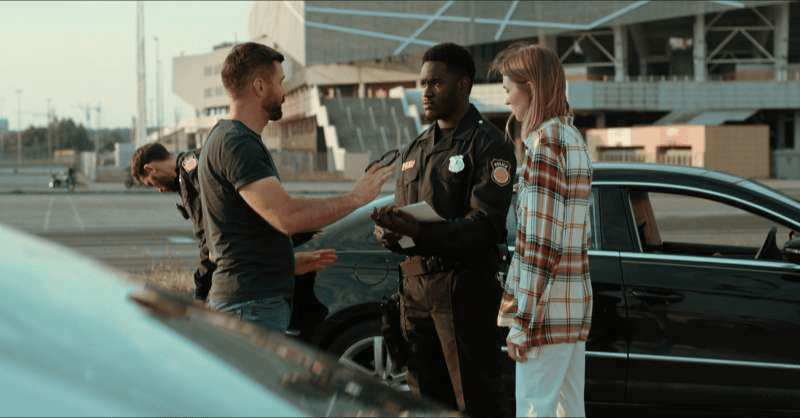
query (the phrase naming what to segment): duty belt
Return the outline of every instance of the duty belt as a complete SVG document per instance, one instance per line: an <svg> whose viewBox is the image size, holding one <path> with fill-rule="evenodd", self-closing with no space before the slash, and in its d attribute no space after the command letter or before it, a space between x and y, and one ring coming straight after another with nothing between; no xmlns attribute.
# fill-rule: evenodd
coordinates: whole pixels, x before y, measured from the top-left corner
<svg viewBox="0 0 800 418"><path fill-rule="evenodd" d="M457 260L447 259L441 257L431 256L411 256L400 263L400 269L403 274L409 276L413 276L452 270L463 263Z"/></svg>

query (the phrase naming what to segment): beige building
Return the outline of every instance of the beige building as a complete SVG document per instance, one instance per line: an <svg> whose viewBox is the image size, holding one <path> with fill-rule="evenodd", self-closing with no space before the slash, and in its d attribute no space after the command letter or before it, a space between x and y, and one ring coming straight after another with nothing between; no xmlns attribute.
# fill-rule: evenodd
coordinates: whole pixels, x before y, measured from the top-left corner
<svg viewBox="0 0 800 418"><path fill-rule="evenodd" d="M769 129L766 125L740 125L718 126L692 125L674 125L670 126L645 126L626 128L588 129L585 135L593 161L627 161L703 167L727 172L748 178L762 179L770 177L770 166Z"/></svg>

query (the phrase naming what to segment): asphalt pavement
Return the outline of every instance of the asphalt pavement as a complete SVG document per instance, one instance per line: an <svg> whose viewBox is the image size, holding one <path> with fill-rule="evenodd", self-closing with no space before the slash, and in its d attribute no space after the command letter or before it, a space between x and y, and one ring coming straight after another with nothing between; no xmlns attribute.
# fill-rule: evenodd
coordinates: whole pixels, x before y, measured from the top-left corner
<svg viewBox="0 0 800 418"><path fill-rule="evenodd" d="M48 188L49 174L43 173L25 173L18 175L0 171L0 194L7 193L50 193L64 190L52 190ZM353 186L353 181L284 181L283 185L287 192L294 195L319 196L329 196L348 192ZM150 188L138 186L128 188L121 182L96 182L79 179L79 183L76 192L83 193L158 193ZM755 181L782 192L800 201L800 179L760 179ZM392 194L394 189L394 181L390 180L383 187L382 194Z"/></svg>

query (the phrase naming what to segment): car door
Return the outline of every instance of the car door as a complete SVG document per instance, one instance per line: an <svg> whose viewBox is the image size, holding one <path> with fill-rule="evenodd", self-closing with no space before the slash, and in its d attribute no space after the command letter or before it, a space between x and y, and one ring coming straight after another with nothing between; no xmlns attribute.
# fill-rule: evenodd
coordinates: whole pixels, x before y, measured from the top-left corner
<svg viewBox="0 0 800 418"><path fill-rule="evenodd" d="M592 245L589 251L590 278L592 283L593 297L593 309L592 324L586 347L586 364L587 374L585 388L587 392L588 410L603 414L601 404L615 405L624 402L628 363L627 356L627 345L628 335L624 326L626 311L620 261L620 224L622 200L617 189L595 182L592 188L591 216L592 222Z"/></svg>
<svg viewBox="0 0 800 418"><path fill-rule="evenodd" d="M695 408L729 408L741 410L797 409L800 404L800 353L794 341L800 333L800 266L780 259L753 259L769 230L777 226L779 244L788 239L789 227L759 208L741 209L723 197L693 189L689 195L685 191L632 189L628 193L630 218L640 243L638 250L622 253L622 267L630 328L629 401L637 403Z"/></svg>
<svg viewBox="0 0 800 418"><path fill-rule="evenodd" d="M590 275L593 293L593 311L592 324L586 348L586 390L589 410L593 410L598 404L616 404L624 402L627 372L627 345L628 335L624 328L625 308L619 254L619 235L625 233L615 226L621 224L623 201L616 189L593 184L593 191L590 203L592 242L589 252ZM513 208L507 220L507 227L509 234L507 241L513 251L515 241L516 221ZM503 366L507 374L513 376L513 363L506 357L507 362ZM512 207L517 203L515 195ZM505 352L506 348L502 345L501 349Z"/></svg>

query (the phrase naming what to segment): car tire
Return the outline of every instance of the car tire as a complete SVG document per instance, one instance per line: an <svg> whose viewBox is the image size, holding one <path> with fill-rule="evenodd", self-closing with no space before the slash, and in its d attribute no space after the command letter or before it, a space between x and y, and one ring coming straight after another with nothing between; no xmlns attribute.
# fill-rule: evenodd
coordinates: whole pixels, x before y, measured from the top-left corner
<svg viewBox="0 0 800 418"><path fill-rule="evenodd" d="M334 338L329 347L329 351L335 354L339 359L340 363L348 365L377 378L386 384L399 390L409 390L406 380L407 373L405 367L399 370L394 366L380 331L380 319L369 319L357 323Z"/></svg>

